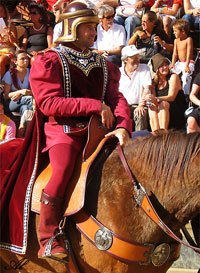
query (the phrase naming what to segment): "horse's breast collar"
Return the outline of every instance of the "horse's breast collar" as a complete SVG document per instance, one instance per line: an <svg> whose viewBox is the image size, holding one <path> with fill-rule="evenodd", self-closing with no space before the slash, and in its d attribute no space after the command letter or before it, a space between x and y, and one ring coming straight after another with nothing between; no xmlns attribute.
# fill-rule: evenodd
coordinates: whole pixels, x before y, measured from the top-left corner
<svg viewBox="0 0 200 273"><path fill-rule="evenodd" d="M99 249L105 251L109 254L118 259L124 262L131 263L139 263L145 265L152 263L156 266L160 266L164 264L168 260L174 261L177 260L180 254L180 244L176 243L167 244L163 243L159 245L153 244L138 244L130 242L106 228L92 216L87 214L82 210L74 215L72 219L75 219L76 225L79 231L92 243Z"/></svg>

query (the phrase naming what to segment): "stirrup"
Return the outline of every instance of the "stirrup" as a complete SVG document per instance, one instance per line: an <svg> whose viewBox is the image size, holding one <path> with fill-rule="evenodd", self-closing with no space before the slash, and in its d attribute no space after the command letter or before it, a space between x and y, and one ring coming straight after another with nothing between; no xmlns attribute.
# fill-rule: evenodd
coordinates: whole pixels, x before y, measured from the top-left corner
<svg viewBox="0 0 200 273"><path fill-rule="evenodd" d="M59 232L58 232L53 236L49 239L45 246L44 253L42 257L45 258L50 258L64 263L68 263L69 259L70 251L70 245L68 240L65 234L62 229L64 227L66 218L65 218L60 222L59 227ZM63 248L65 248L66 252L66 256L62 257L58 257L56 255L52 254L52 248L54 240L59 236L63 238L64 244ZM58 255L59 256L59 252ZM62 254L61 252L60 254ZM64 253L63 254L64 256Z"/></svg>

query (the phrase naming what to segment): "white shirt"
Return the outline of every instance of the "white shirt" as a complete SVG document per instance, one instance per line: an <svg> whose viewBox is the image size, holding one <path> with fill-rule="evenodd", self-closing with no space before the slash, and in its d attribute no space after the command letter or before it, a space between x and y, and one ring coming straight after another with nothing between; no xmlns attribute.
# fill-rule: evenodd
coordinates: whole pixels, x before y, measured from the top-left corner
<svg viewBox="0 0 200 273"><path fill-rule="evenodd" d="M54 27L53 32L53 42L54 42L61 36L62 32L62 22L57 23Z"/></svg>
<svg viewBox="0 0 200 273"><path fill-rule="evenodd" d="M111 27L106 31L102 28L101 24L98 24L97 29L97 39L94 44L92 48L94 48L100 50L111 50L116 47L126 45L126 33L124 27L120 25L113 23Z"/></svg>
<svg viewBox="0 0 200 273"><path fill-rule="evenodd" d="M190 0L191 8L200 8L200 0Z"/></svg>
<svg viewBox="0 0 200 273"><path fill-rule="evenodd" d="M127 101L129 105L134 104L139 104L140 100L142 97L143 93L143 89L144 87L152 84L152 81L150 72L149 67L145 64L139 64L138 68L134 71L130 79L129 76L125 73L124 68L124 66L120 67L121 76L120 78L119 87L119 91L123 94Z"/></svg>

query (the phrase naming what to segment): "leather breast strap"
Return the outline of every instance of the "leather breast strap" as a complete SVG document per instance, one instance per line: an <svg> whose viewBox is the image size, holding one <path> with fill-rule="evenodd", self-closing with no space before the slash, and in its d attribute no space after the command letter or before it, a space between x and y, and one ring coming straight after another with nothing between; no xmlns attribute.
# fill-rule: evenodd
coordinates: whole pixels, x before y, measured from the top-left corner
<svg viewBox="0 0 200 273"><path fill-rule="evenodd" d="M77 228L92 244L96 245L96 237L99 230L105 230L110 233L112 238L111 245L108 250L107 248L105 251L112 256L117 259L124 262L129 263L138 263L147 265L151 263L152 259L151 259L155 249L157 248L158 244L139 244L131 242L117 234L106 228L96 219L91 215L87 214L85 211L81 210L77 214L73 215L73 219L75 220ZM180 252L180 244L172 243L170 246L170 253L169 258L172 262L179 258ZM105 244L107 239L105 233L104 235L105 239Z"/></svg>

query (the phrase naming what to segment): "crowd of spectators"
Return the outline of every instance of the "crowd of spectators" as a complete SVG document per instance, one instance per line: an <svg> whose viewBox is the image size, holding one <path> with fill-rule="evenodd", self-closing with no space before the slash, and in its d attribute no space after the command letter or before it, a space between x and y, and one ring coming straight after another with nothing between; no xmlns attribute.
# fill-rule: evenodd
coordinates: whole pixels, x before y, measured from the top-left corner
<svg viewBox="0 0 200 273"><path fill-rule="evenodd" d="M104 56L107 60L112 62L119 67L121 74L119 86L119 91L123 93L130 106L134 126L134 130L176 129L187 130L187 132L199 131L200 126L199 109L200 105L199 62L200 6L200 1L195 0L89 0L96 10L99 21L97 28L97 38L92 48L96 53ZM0 0L0 65L1 95L0 111L1 141L9 135L13 137L24 137L26 128L34 113L34 101L29 82L29 73L31 65L38 53L59 44L55 42L62 34L62 23L58 21L60 14L64 13L69 0L47 1L43 0L33 1L15 1L15 6L11 9L6 1ZM6 129L12 128L12 134L6 134ZM184 110L192 104L189 114ZM18 129L12 123L13 118ZM199 34L194 36L194 32Z"/></svg>

